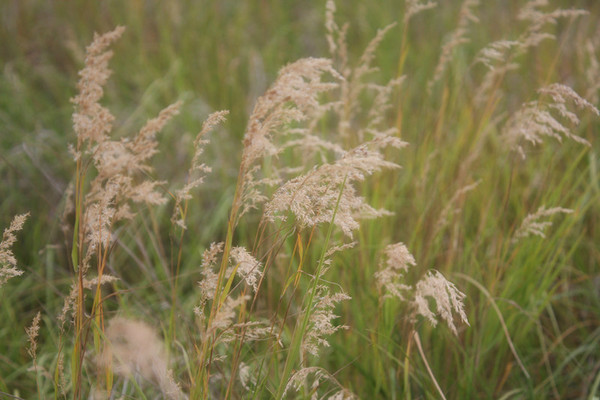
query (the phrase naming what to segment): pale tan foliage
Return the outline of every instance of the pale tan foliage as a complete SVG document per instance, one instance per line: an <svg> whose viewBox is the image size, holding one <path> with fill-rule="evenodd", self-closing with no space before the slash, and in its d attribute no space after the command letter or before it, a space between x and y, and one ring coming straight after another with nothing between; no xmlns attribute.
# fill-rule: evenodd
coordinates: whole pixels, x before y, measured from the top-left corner
<svg viewBox="0 0 600 400"><path fill-rule="evenodd" d="M9 227L4 230L2 238L2 242L0 242L0 287L6 283L11 278L21 275L24 271L17 269L17 261L12 252L12 246L16 241L16 237L15 233L21 230L29 214L28 212L14 217Z"/></svg>
<svg viewBox="0 0 600 400"><path fill-rule="evenodd" d="M525 160L524 141L536 145L541 144L544 137L552 137L561 142L563 136L582 144L591 145L587 140L574 134L570 128L564 125L577 126L580 121L579 117L567 107L570 103L580 109L587 110L597 115L600 114L597 108L577 94L573 89L561 84L552 84L539 90L541 99L526 103L508 119L502 131L503 138L509 147L517 151Z"/></svg>
<svg viewBox="0 0 600 400"><path fill-rule="evenodd" d="M457 313L465 324L469 325L464 309L464 305L463 301L466 295L458 290L454 284L449 281L438 271L430 272L417 283L413 303L415 313L424 317L430 321L434 326L437 325L436 313L447 323L451 330L455 335L459 332L454 324L453 312ZM436 312L431 311L427 298L435 300Z"/></svg>
<svg viewBox="0 0 600 400"><path fill-rule="evenodd" d="M105 333L107 340L105 349L98 359L98 364L112 368L114 373L123 377L136 379L140 377L159 386L166 399L182 399L186 397L174 380L171 372L168 367L166 355L162 341L150 326L144 322L132 320L121 317L116 317L111 320Z"/></svg>
<svg viewBox="0 0 600 400"><path fill-rule="evenodd" d="M330 345L325 337L331 335L341 329L348 329L348 327L342 325L334 326L332 322L337 316L333 313L336 304L342 301L351 299L351 297L342 292L334 293L332 296L329 292L329 288L322 286L318 288L317 295L318 300L315 304L309 320L309 326L303 338L302 346L302 350L307 352L317 357L321 349Z"/></svg>
<svg viewBox="0 0 600 400"><path fill-rule="evenodd" d="M538 236L544 238L546 237L544 231L553 224L549 221L540 221L541 218L546 218L558 213L570 214L574 210L558 207L547 209L542 205L536 212L527 216L516 231L514 235L513 242L517 241L519 239L532 235Z"/></svg>

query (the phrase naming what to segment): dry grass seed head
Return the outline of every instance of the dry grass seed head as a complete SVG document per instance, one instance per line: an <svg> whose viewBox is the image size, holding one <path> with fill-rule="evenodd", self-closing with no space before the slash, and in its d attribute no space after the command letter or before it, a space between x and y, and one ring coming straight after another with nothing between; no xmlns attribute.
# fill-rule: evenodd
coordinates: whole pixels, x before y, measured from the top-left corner
<svg viewBox="0 0 600 400"><path fill-rule="evenodd" d="M330 397L320 397L323 399L327 398L329 400L352 400L357 399L357 396L347 389L341 386L335 377L326 370L320 367L307 367L299 370L292 375L286 385L283 395L284 399L287 393L291 389L297 392L305 385L308 383L308 379L311 374L313 375L313 380L310 386L312 393L311 400L317 400L320 398L317 391L323 381L327 381L333 384L336 388L335 392Z"/></svg>
<svg viewBox="0 0 600 400"><path fill-rule="evenodd" d="M124 33L124 27L118 27L114 30L102 35L95 34L93 42L86 49L85 67L79 73L80 79L77 86L79 93L72 100L76 107L76 111L73 115L74 128L78 138L77 149L74 150L76 159L80 157L82 149L86 141L90 144L103 142L108 139L107 133L111 131L114 118L108 110L100 105L99 101L103 95L103 87L112 73L108 68L108 64L113 52L105 50Z"/></svg>
<svg viewBox="0 0 600 400"><path fill-rule="evenodd" d="M552 137L561 142L563 136L582 144L590 146L587 140L574 134L568 126L577 126L581 120L576 114L568 109L568 104L573 104L576 108L589 111L596 115L600 115L597 108L577 94L573 89L561 84L552 84L537 91L541 95L539 100L526 103L514 114L507 121L501 132L505 142L512 149L517 151L524 160L526 157L522 142L528 142L534 145L542 144L544 137Z"/></svg>
<svg viewBox="0 0 600 400"><path fill-rule="evenodd" d="M458 334L457 329L454 323L453 312L457 313L465 324L469 325L464 309L464 305L463 301L466 295L458 290L454 284L449 281L438 271L428 272L429 273L417 283L413 303L415 313L424 317L431 322L433 326L437 325L436 313L444 320L456 336ZM431 311L429 303L427 300L428 297L434 300L436 305L436 312Z"/></svg>
<svg viewBox="0 0 600 400"><path fill-rule="evenodd" d="M187 200L191 199L190 191L203 183L205 175L211 172L211 168L205 164L201 162L201 157L204 151L204 146L209 142L203 137L217 125L225 121L228 111L219 111L210 114L203 124L201 130L194 141L194 152L191 165L188 172L188 180L183 188L175 192L175 204L173 208L173 213L170 221L183 229L188 229L183 218L182 203Z"/></svg>
<svg viewBox="0 0 600 400"><path fill-rule="evenodd" d="M29 214L28 212L14 217L9 227L4 230L2 238L2 242L0 242L0 287L6 283L11 278L21 275L24 272L17 268L17 261L11 249L17 239L15 233L21 230Z"/></svg>
<svg viewBox="0 0 600 400"><path fill-rule="evenodd" d="M149 325L141 321L130 320L122 317L115 317L110 322L106 332L107 343L103 352L97 360L100 364L108 367L112 366L113 372L125 378L129 378L138 376L159 386L164 396L169 399L183 399L184 395L178 385L174 382L172 374L168 368L164 346L161 339Z"/></svg>
<svg viewBox="0 0 600 400"><path fill-rule="evenodd" d="M39 334L40 322L41 316L41 312L38 312L34 318L30 327L26 329L26 333L28 337L30 345L27 351L29 355L35 362L37 354L37 338Z"/></svg>
<svg viewBox="0 0 600 400"><path fill-rule="evenodd" d="M545 31L544 28L549 25L555 25L559 18L573 18L587 14L586 10L568 9L559 9L549 12L543 10L548 4L547 0L533 0L526 3L519 12L517 19L528 23L525 31L515 40L503 40L492 42L482 49L474 62L482 62L488 69L475 95L475 104L485 105L488 97L499 80L503 79L507 72L518 69L519 64L514 61L517 57L526 53L530 48L538 46L541 42L547 39L555 39L555 35Z"/></svg>
<svg viewBox="0 0 600 400"><path fill-rule="evenodd" d="M244 138L244 146L240 170L240 175L242 179L242 195L233 208L237 209L243 206L240 216L249 210L256 207L267 199L258 188L265 183L276 183L277 179L262 180L258 176L259 167L258 162L266 157L277 155L284 147L276 141L274 136L280 133L284 126L292 122L305 120L320 107L319 95L324 92L329 91L337 87L337 83L323 81L322 77L327 74L337 79L343 79L331 66L331 61L327 59L307 58L295 62L285 67L280 71L277 79L268 91L258 99L250 118Z"/></svg>
<svg viewBox="0 0 600 400"><path fill-rule="evenodd" d="M333 326L333 320L339 317L333 313L336 304L342 301L351 299L351 297L342 292L336 293L332 295L329 292L329 288L322 286L318 288L317 295L318 299L315 305L309 320L309 326L303 338L302 346L302 350L318 357L320 347L330 347L326 337L331 335L341 329L348 329L348 327L343 325Z"/></svg>
<svg viewBox="0 0 600 400"><path fill-rule="evenodd" d="M237 274L241 276L245 281L247 285L253 288L255 293L258 289L258 282L262 276L262 265L243 247L234 247L231 251L230 256L231 260L237 267Z"/></svg>
<svg viewBox="0 0 600 400"><path fill-rule="evenodd" d="M523 238L533 235L545 238L545 230L553 224L549 221L540 221L541 218L548 217L558 213L570 214L574 210L558 207L547 209L542 205L535 213L526 215L528 216L523 221L521 225L514 234L513 243Z"/></svg>
<svg viewBox="0 0 600 400"><path fill-rule="evenodd" d="M410 19L415 15L423 11L434 8L438 5L435 1L429 1L423 2L423 0L406 0L405 5L405 12L403 20L405 26L408 24Z"/></svg>
<svg viewBox="0 0 600 400"><path fill-rule="evenodd" d="M413 256L402 242L386 246L384 250L385 258L385 262L380 262L380 270L374 274L378 288L385 291L384 297L396 297L401 300L405 300L404 292L410 291L411 287L403 283L405 274L411 266L416 267L416 262Z"/></svg>

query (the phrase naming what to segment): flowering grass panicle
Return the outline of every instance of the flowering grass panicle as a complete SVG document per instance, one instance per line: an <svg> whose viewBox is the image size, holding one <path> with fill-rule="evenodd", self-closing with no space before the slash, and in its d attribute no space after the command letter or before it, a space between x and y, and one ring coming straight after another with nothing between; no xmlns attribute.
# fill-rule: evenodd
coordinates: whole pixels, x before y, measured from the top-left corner
<svg viewBox="0 0 600 400"><path fill-rule="evenodd" d="M546 236L544 231L553 224L549 221L540 221L541 218L549 217L555 214L560 213L569 214L573 212L573 210L559 207L554 207L546 210L545 206L541 206L534 214L528 214L514 234L513 243L523 238L533 235L545 238Z"/></svg>
<svg viewBox="0 0 600 400"><path fill-rule="evenodd" d="M540 99L526 103L506 121L502 131L502 136L509 147L519 153L524 160L526 158L524 142L528 142L534 145L542 144L544 137L552 137L561 142L564 137L585 145L591 145L586 139L573 133L572 127L576 127L580 123L580 118L568 108L569 103L573 104L576 108L589 111L597 115L600 114L597 108L577 94L573 89L561 84L552 84L539 90Z"/></svg>
<svg viewBox="0 0 600 400"><path fill-rule="evenodd" d="M41 312L38 312L34 318L30 327L26 329L26 333L28 337L29 341L29 347L27 350L28 354L33 360L35 365L37 354L37 340L39 333L40 324L41 316Z"/></svg>
<svg viewBox="0 0 600 400"><path fill-rule="evenodd" d="M380 270L375 273L376 283L380 290L385 290L384 297L398 297L401 301L405 299L403 292L409 291L412 288L402 282L405 274L411 266L416 267L416 262L413 256L403 243L390 244L384 249L385 261L380 263Z"/></svg>
<svg viewBox="0 0 600 400"><path fill-rule="evenodd" d="M596 30L595 36L592 38L587 40L585 46L585 54L588 64L585 70L585 74L587 86L587 89L585 93L585 98L589 100L592 104L598 104L600 100L599 94L600 90L600 25Z"/></svg>
<svg viewBox="0 0 600 400"><path fill-rule="evenodd" d="M468 321L464 309L464 299L466 295L459 291L454 284L446 280L444 276L438 271L429 272L413 287L401 282L410 267L416 267L415 259L403 243L388 245L384 250L386 260L380 264L380 270L375 275L378 287L385 289L383 297L396 297L402 301L407 301L411 308L414 316L419 315L423 316L435 326L437 322L436 313L447 323L453 333L458 334L454 321L453 312L458 313L462 321L468 325ZM435 302L435 312L431 310L430 304L427 297Z"/></svg>
<svg viewBox="0 0 600 400"><path fill-rule="evenodd" d="M250 118L244 138L244 144L238 182L238 195L233 205L233 215L237 215L237 210L241 208L241 215L264 202L268 198L259 190L262 184L277 183L277 171L274 172L275 178L266 178L262 179L257 177L260 169L259 160L279 154L285 146L281 142L282 137L275 137L276 134L281 134L283 127L292 122L304 120L317 109L321 107L319 100L320 95L337 87L337 82L323 82L322 78L327 74L337 79L341 79L340 75L333 68L329 59L305 58L290 64L282 69L274 83L264 95L258 98Z"/></svg>
<svg viewBox="0 0 600 400"><path fill-rule="evenodd" d="M383 135L392 135L396 134L396 128L386 129L382 132L378 131L385 120L386 113L392 106L391 97L394 91L403 82L404 77L393 78L385 85L377 84L366 79L369 75L379 70L373 64L377 49L388 32L397 24L393 23L383 28L378 30L376 35L366 46L356 66L352 67L348 59L346 38L348 25L344 25L341 29L335 22L335 5L330 1L327 10L326 19L327 39L330 44L329 49L334 64L343 78L339 85L339 100L331 102L330 106L337 114L339 134L345 142L354 144L363 142L372 136ZM367 110L366 126L356 126L356 115ZM370 95L375 94L375 99L369 107L360 101L361 95L366 93Z"/></svg>
<svg viewBox="0 0 600 400"><path fill-rule="evenodd" d="M405 11L403 19L405 27L411 18L415 15L423 11L434 8L438 5L435 1L429 1L423 2L423 0L406 0L405 5Z"/></svg>
<svg viewBox="0 0 600 400"><path fill-rule="evenodd" d="M0 287L6 283L11 278L21 275L24 272L17 268L17 262L11 249L16 240L15 233L21 230L29 214L30 213L15 216L12 221L9 227L4 230L2 238L2 242L0 242Z"/></svg>
<svg viewBox="0 0 600 400"><path fill-rule="evenodd" d="M530 0L519 10L518 19L526 22L526 27L523 33L513 40L504 39L490 43L481 50L474 63L481 63L487 66L487 70L475 95L475 104L484 105L496 86L502 81L507 73L519 68L519 63L515 61L519 56L525 55L531 48L536 47L546 39L554 40L556 36L545 29L550 25L556 25L560 18L574 18L588 14L586 10L570 9L557 9L549 12L543 10L548 4L548 0Z"/></svg>
<svg viewBox="0 0 600 400"><path fill-rule="evenodd" d="M77 149L72 149L75 159L79 159L86 143L90 145L101 143L108 139L108 134L111 130L114 117L109 110L100 105L99 101L103 95L103 87L112 73L108 68L108 62L112 58L113 52L105 50L124 33L125 27L117 27L116 29L103 35L95 34L93 42L86 49L85 67L79 72L80 78L77 87L79 93L72 100L76 107L76 111L73 115L73 124L77 139Z"/></svg>
<svg viewBox="0 0 600 400"><path fill-rule="evenodd" d="M437 325L436 313L445 321L453 333L457 336L458 332L454 322L453 312L457 313L463 323L469 325L464 309L464 299L466 295L458 290L454 284L449 281L438 271L428 272L426 276L419 281L416 286L413 302L414 310L415 314L423 316L435 326ZM436 314L431 309L427 297L435 300Z"/></svg>
<svg viewBox="0 0 600 400"><path fill-rule="evenodd" d="M85 67L79 72L80 78L77 86L79 93L71 100L74 104L73 123L77 139L76 147L71 150L77 163L76 211L83 210L82 216L83 236L87 245L87 255L93 253L98 246L107 247L111 241L111 231L118 220L134 218L135 214L131 209L130 202L157 205L164 204L168 199L156 189L165 182L139 178L151 174L152 168L147 162L158 152L156 135L179 111L181 103L177 102L163 109L156 118L149 119L134 138L111 139L110 135L114 118L110 111L99 104L103 94L103 88L111 74L107 65L113 53L106 48L120 37L124 31L124 27L119 27L112 31L101 35L96 34L92 43L86 50ZM95 175L86 191L84 184L90 163L95 167Z"/></svg>
<svg viewBox="0 0 600 400"><path fill-rule="evenodd" d="M334 325L333 320L338 317L333 313L336 304L342 301L351 299L351 297L342 292L331 294L328 287L322 286L318 288L316 304L314 306L314 310L309 320L309 327L306 334L303 338L302 349L307 352L317 357L321 348L329 347L329 343L326 338L341 329L349 329L349 327L344 325Z"/></svg>
<svg viewBox="0 0 600 400"><path fill-rule="evenodd" d="M187 229L185 222L185 211L183 208L183 203L192 198L190 191L201 185L204 181L205 175L211 172L211 168L200 161L204 150L204 146L209 142L203 137L217 125L225 121L228 111L218 111L209 115L203 124L201 130L194 141L194 152L191 165L188 172L188 179L184 187L176 191L175 196L175 202L171 222L183 229Z"/></svg>
<svg viewBox="0 0 600 400"><path fill-rule="evenodd" d="M283 394L283 398L291 390L298 392L307 386L312 393L311 400L325 399L330 400L352 400L357 399L357 396L349 390L345 388L325 369L318 367L306 367L297 371L291 376ZM329 394L329 396L325 395L319 398L318 390L326 381L333 384L334 388L325 392ZM309 378L312 374L312 383L308 387Z"/></svg>
<svg viewBox="0 0 600 400"><path fill-rule="evenodd" d="M234 247L231 251L230 255L232 262L237 268L237 274L242 277L248 286L252 287L255 292L258 290L258 283L262 276L262 269L261 263L256 260L244 247Z"/></svg>
<svg viewBox="0 0 600 400"><path fill-rule="evenodd" d="M461 212L462 208L459 204L461 199L464 198L467 193L474 190L481 182L480 180L470 184L466 185L458 189L453 195L442 210L434 228L436 233L441 231L445 227L449 224L451 217Z"/></svg>
<svg viewBox="0 0 600 400"><path fill-rule="evenodd" d="M144 322L120 317L115 317L110 321L105 333L107 341L103 353L99 355L97 362L101 365L112 368L113 373L126 379L142 379L159 387L164 397L171 400L178 400L187 398L173 379L172 373L169 369L163 342L150 326Z"/></svg>
<svg viewBox="0 0 600 400"><path fill-rule="evenodd" d="M204 305L209 300L213 299L217 285L217 274L213 271L218 262L218 257L223 252L224 242L220 242L218 243L211 243L210 247L203 252L201 270L203 278L198 284L200 289L201 297L201 304Z"/></svg>
<svg viewBox="0 0 600 400"><path fill-rule="evenodd" d="M353 185L364 180L368 176L380 170L400 168L397 164L384 160L380 149L388 145L398 148L407 145L396 137L388 136L380 136L345 153L343 157L332 163L320 165L308 173L289 180L279 187L264 208L264 214L268 221L287 220L286 211L291 212L302 229L331 221L348 237L352 238L352 231L359 227L358 220L362 218L375 218L386 214L386 210L377 210L367 204L363 198L359 196ZM341 199L337 203L342 185Z"/></svg>

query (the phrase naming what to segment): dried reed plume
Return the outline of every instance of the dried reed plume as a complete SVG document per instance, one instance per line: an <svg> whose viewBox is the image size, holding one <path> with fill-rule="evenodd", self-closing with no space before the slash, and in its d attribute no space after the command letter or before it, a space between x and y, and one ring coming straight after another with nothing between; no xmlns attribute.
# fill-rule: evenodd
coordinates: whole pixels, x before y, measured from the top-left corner
<svg viewBox="0 0 600 400"><path fill-rule="evenodd" d="M410 266L415 267L417 263L404 244L398 243L386 247L384 251L385 255L385 262L381 264L381 270L375 275L379 287L385 289L384 298L393 296L408 302L414 315L420 315L436 326L437 322L436 314L440 316L447 324L454 334L458 333L454 320L453 313L457 313L463 323L469 325L464 309L464 299L466 295L458 290L454 284L450 282L438 271L430 271L418 282L414 288L401 282ZM431 308L428 298L435 302L435 313Z"/></svg>
<svg viewBox="0 0 600 400"><path fill-rule="evenodd" d="M175 204L173 210L173 214L170 221L183 229L187 228L185 224L182 206L183 202L192 198L190 193L192 189L196 188L204 182L204 178L207 173L211 172L211 168L201 161L201 156L204 150L204 146L209 142L203 137L216 126L224 121L229 111L220 111L210 114L204 122L201 130L196 137L194 144L194 153L191 165L188 172L188 180L184 187L175 193Z"/></svg>
<svg viewBox="0 0 600 400"><path fill-rule="evenodd" d="M320 95L337 87L336 83L322 81L323 76L327 74L337 79L342 79L331 65L331 61L326 59L306 58L295 62L285 67L280 71L277 79L265 94L258 99L249 120L248 126L244 138L244 144L237 188L238 194L233 205L232 215L237 216L241 207L240 216L249 210L264 202L268 198L261 192L260 187L265 184L272 184L278 182L277 171L275 171L275 178L259 177L260 166L258 162L266 157L274 157L286 147L280 142L286 131L282 132L282 128L294 121L302 121L321 107L319 100Z"/></svg>
<svg viewBox="0 0 600 400"><path fill-rule="evenodd" d="M464 299L466 295L458 290L454 284L446 279L439 271L430 272L417 283L413 303L415 313L424 317L430 321L435 327L437 323L436 313L445 321L454 334L458 334L454 321L453 312L457 313L463 323L469 325L464 309ZM434 300L436 305L436 312L431 311L429 302L427 300L428 297Z"/></svg>
<svg viewBox="0 0 600 400"><path fill-rule="evenodd" d="M313 313L310 317L309 322L309 327L306 334L303 338L302 349L307 352L318 357L319 350L325 347L330 347L326 337L341 329L348 329L348 326L340 325L335 326L332 322L337 316L333 313L336 304L342 301L351 299L351 297L342 292L331 295L328 287L322 286L318 289L317 297L318 299L314 307Z"/></svg>
<svg viewBox="0 0 600 400"><path fill-rule="evenodd" d="M133 139L124 138L117 140L110 138L114 117L109 110L98 104L103 95L103 88L111 74L107 64L113 53L107 50L108 46L122 35L124 28L119 27L111 32L94 36L94 41L87 47L85 66L79 73L80 79L77 86L79 93L71 100L74 104L73 123L77 139L76 147L71 149L78 166L79 175L76 196L76 202L82 203L83 190L82 186L88 166L88 159L93 164L97 173L85 195L83 219L83 232L84 242L88 245L87 252L88 257L99 246L107 247L111 240L111 232L115 223L123 219L131 219L135 214L131 209L129 202L159 205L165 203L166 199L156 188L165 182L146 180L140 180L139 176L151 174L153 168L147 163L157 151L156 135L179 110L180 102L173 104L161 111L157 117L149 120ZM90 157L84 162L84 157Z"/></svg>
<svg viewBox="0 0 600 400"><path fill-rule="evenodd" d="M600 116L598 109L586 100L579 96L573 89L561 84L553 84L539 90L540 100L525 103L519 110L508 119L502 131L503 136L508 146L515 150L525 159L524 141L536 145L542 143L544 137L552 137L561 142L563 136L567 138L589 146L590 144L587 140L574 134L568 126L577 126L580 121L578 115L568 109L568 104L573 104L576 108L589 111Z"/></svg>
<svg viewBox="0 0 600 400"><path fill-rule="evenodd" d="M415 15L423 11L436 7L438 4L434 1L421 2L424 0L406 0L405 5L405 12L403 20L404 21L404 25L408 24L409 20Z"/></svg>
<svg viewBox="0 0 600 400"><path fill-rule="evenodd" d="M528 236L533 235L545 238L545 230L553 224L549 221L539 221L541 218L548 217L558 213L570 214L574 210L558 207L547 209L542 205L536 212L527 216L516 231L514 235L513 242L517 241Z"/></svg>
<svg viewBox="0 0 600 400"><path fill-rule="evenodd" d="M98 358L98 363L103 366L112 368L114 373L126 379L137 379L141 378L158 386L166 399L182 399L187 398L174 380L171 372L168 367L167 360L162 341L149 325L141 321L132 320L121 317L116 317L111 320L105 333L107 340L104 351Z"/></svg>
<svg viewBox="0 0 600 400"><path fill-rule="evenodd" d="M411 287L403 283L405 274L411 266L415 268L416 264L415 259L403 243L390 244L384 249L385 261L380 263L380 270L375 273L376 282L380 290L385 290L384 297L396 297L401 300L405 300L404 292L409 291Z"/></svg>
<svg viewBox="0 0 600 400"><path fill-rule="evenodd" d="M30 327L26 329L26 333L28 337L29 341L29 347L27 350L29 356L31 357L35 364L37 356L37 340L39 333L40 324L41 316L41 312L38 312L34 318Z"/></svg>
<svg viewBox="0 0 600 400"><path fill-rule="evenodd" d="M519 12L518 19L527 22L527 28L516 40L501 40L490 43L480 51L474 62L484 64L488 69L475 95L475 103L483 105L497 83L502 80L507 73L518 68L519 64L515 62L516 58L524 54L530 49L537 46L546 39L556 39L554 35L543 30L549 25L555 25L560 18L573 18L587 14L586 10L572 9L558 9L548 12L542 9L548 5L548 0L531 0L524 5Z"/></svg>
<svg viewBox="0 0 600 400"><path fill-rule="evenodd" d="M364 199L358 195L353 185L364 180L367 176L383 169L400 168L397 164L384 160L380 149L390 145L397 148L407 145L398 138L389 136L377 138L345 153L343 157L331 164L324 164L314 169L310 172L287 181L275 192L272 198L265 206L265 216L270 221L288 219L284 212L291 211L301 228L314 226L332 221L348 237L352 238L352 232L359 227L358 219L365 218L374 218L386 214L385 210L378 210L365 203ZM342 185L343 187L339 205L338 199Z"/></svg>
<svg viewBox="0 0 600 400"><path fill-rule="evenodd" d="M0 244L0 288L11 278L21 275L24 271L17 269L17 261L12 252L11 246L16 242L15 233L21 230L25 221L29 215L29 213L26 214L18 215L14 217L9 227L4 230L1 243Z"/></svg>
<svg viewBox="0 0 600 400"><path fill-rule="evenodd" d="M310 390L313 394L311 400L323 399L332 400L353 400L358 399L356 395L341 385L330 372L320 367L307 367L299 370L293 374L286 385L283 397L291 390L298 392L307 384L309 376L313 375L312 382L310 385ZM334 393L326 397L319 397L317 390L319 389L324 382L328 382L334 385L335 389L329 391L326 393Z"/></svg>

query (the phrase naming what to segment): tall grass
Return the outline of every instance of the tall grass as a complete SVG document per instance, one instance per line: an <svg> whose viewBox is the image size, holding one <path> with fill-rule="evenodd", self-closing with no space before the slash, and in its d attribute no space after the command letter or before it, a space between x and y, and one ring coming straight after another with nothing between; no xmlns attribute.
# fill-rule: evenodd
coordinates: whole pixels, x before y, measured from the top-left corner
<svg viewBox="0 0 600 400"><path fill-rule="evenodd" d="M0 395L9 398L525 398L595 398L600 386L597 225L600 195L598 172L598 5L592 2L522 1L507 6L502 2L407 2L401 5L385 1L376 6L351 2L299 6L293 2L195 3L6 3L0 6L3 71L0 82L3 201L1 226L6 227L0 248Z"/></svg>

